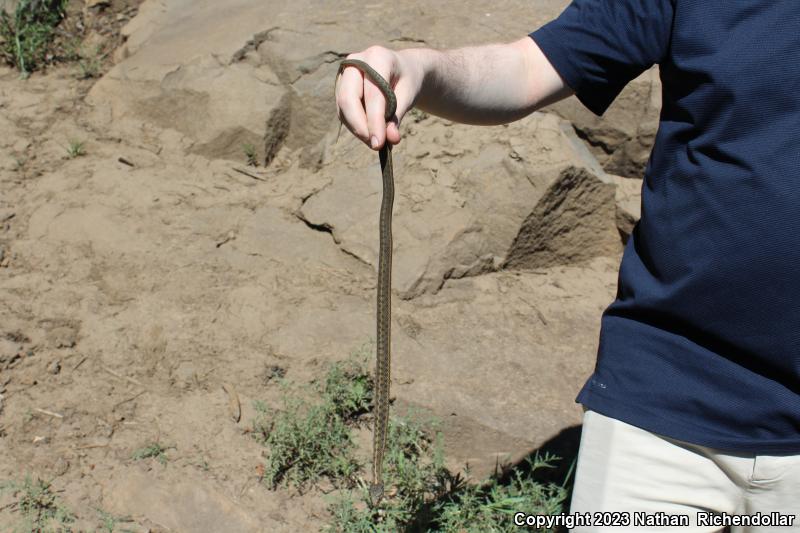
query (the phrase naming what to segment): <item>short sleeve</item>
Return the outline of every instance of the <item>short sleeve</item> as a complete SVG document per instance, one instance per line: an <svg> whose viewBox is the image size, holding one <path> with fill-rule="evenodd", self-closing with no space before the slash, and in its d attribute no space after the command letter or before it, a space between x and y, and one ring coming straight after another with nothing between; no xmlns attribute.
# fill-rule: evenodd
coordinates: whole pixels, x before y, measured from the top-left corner
<svg viewBox="0 0 800 533"><path fill-rule="evenodd" d="M552 65L584 105L597 115L601 116L628 82L653 65L662 61L668 53L674 11L673 0L573 0L559 17L530 34Z"/></svg>

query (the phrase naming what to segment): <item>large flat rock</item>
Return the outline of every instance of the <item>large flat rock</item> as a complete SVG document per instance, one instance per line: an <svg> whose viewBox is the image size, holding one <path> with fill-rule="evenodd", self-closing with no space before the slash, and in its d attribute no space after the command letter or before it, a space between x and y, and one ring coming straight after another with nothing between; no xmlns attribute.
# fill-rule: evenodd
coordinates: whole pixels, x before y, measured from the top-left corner
<svg viewBox="0 0 800 533"><path fill-rule="evenodd" d="M570 126L551 115L535 114L524 121L504 127L475 129L420 115L418 124L409 120L407 140L397 148L395 157L394 284L402 298L438 291L446 279L477 275L505 268L529 268L582 262L601 255L615 255L621 248L615 224L614 184L572 132ZM327 229L342 249L377 269L378 214L382 188L375 153L348 141L331 157L337 162L322 169L330 178L330 184L306 199L298 214L311 225Z"/></svg>

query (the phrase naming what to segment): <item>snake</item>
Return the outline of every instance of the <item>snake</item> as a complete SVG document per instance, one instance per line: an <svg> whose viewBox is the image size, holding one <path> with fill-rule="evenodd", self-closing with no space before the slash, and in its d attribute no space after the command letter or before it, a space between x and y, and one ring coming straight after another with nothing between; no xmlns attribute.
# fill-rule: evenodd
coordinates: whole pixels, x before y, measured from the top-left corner
<svg viewBox="0 0 800 533"><path fill-rule="evenodd" d="M376 347L376 363L374 393L374 414L372 472L372 482L369 488L369 495L373 505L377 505L384 496L383 469L383 461L387 441L390 397L391 337L392 224L392 213L394 197L394 182L391 144L386 140L379 151L379 160L382 174L383 190L379 221L379 245L376 320L377 324ZM339 63L336 79L346 67L356 67L378 87L386 99L385 119L389 121L394 117L397 105L396 97L389 83L366 62L355 59L345 59Z"/></svg>

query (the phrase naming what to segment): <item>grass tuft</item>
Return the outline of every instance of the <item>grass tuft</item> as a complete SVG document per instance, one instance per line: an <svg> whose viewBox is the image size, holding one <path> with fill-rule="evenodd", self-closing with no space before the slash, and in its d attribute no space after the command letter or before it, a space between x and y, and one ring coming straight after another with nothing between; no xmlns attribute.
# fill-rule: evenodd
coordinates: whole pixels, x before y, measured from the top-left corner
<svg viewBox="0 0 800 533"><path fill-rule="evenodd" d="M72 533L70 525L74 520L73 516L58 500L51 488L51 484L40 479L33 480L30 476L26 476L22 482L7 482L0 488L13 492L16 499L14 505L21 515L22 519L13 530L16 533L43 533L47 532Z"/></svg>
<svg viewBox="0 0 800 533"><path fill-rule="evenodd" d="M85 146L85 142L74 139L71 139L66 149L69 158L73 159L77 157L82 156L86 154Z"/></svg>
<svg viewBox="0 0 800 533"><path fill-rule="evenodd" d="M76 52L74 57L77 61L77 79L89 79L99 77L102 69L102 63L103 57L101 47L97 46L93 50L79 49Z"/></svg>
<svg viewBox="0 0 800 533"><path fill-rule="evenodd" d="M258 166L256 151L255 146L250 143L246 143L242 145L242 149L246 157L246 161L248 166Z"/></svg>
<svg viewBox="0 0 800 533"><path fill-rule="evenodd" d="M446 468L441 433L435 420L425 420L418 412L391 418L384 465L384 481L388 495L376 506L369 499L364 465L357 460L353 436L354 429L372 408L373 382L367 369L370 351L365 346L345 360L332 364L324 377L314 387L292 388L284 381L283 408L274 411L261 401L254 404L258 414L254 423L253 434L268 450L263 480L271 488L286 486L300 489L327 479L336 489L328 508L331 518L325 529L328 533L353 533L430 531L445 533L510 532L520 529L512 523L514 512L554 514L560 513L569 490L563 485L536 481L534 474L539 470L551 468L558 458L548 455L530 460L529 468L509 471L478 484L468 484L460 474L454 474Z"/></svg>
<svg viewBox="0 0 800 533"><path fill-rule="evenodd" d="M122 529L117 529L120 522L124 522L128 523L132 522L132 519L128 517L117 517L112 514L102 510L103 509L97 509L98 516L101 522L101 528L103 529L97 530L106 533L135 533L130 529L126 528Z"/></svg>
<svg viewBox="0 0 800 533"><path fill-rule="evenodd" d="M46 63L55 32L55 28L65 16L68 0L19 0L13 14L9 14L0 8L0 55L9 63L17 68L23 77L27 77L32 72Z"/></svg>
<svg viewBox="0 0 800 533"><path fill-rule="evenodd" d="M166 465L168 460L165 452L170 448L157 442L153 442L145 446L134 451L131 458L135 460L141 460L149 458L154 458L163 465Z"/></svg>
<svg viewBox="0 0 800 533"><path fill-rule="evenodd" d="M316 402L286 394L281 410L271 410L264 403L257 402L253 405L258 413L254 425L254 436L269 450L262 481L270 487L275 488L282 484L300 489L317 483L324 477L342 484L352 484L359 467L353 456L354 445L350 430L332 402Z"/></svg>

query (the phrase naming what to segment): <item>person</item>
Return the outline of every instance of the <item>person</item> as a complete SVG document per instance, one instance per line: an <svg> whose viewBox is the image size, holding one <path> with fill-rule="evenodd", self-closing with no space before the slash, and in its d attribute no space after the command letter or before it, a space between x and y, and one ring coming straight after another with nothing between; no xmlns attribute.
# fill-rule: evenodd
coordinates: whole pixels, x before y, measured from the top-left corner
<svg viewBox="0 0 800 533"><path fill-rule="evenodd" d="M355 68L345 68L335 90L339 118L354 135L372 148L401 142L400 122L412 106L456 122L485 125L513 122L573 93L591 111L601 116L627 83L657 63L664 93L659 128L642 183L642 216L626 245L621 262L616 300L603 312L596 367L576 399L585 406L584 421L570 514L589 513L594 519L574 531L800 531L800 149L800 2L789 0L575 0L554 20L517 41L443 51L422 48L394 51L376 45L349 57L364 60L394 85L398 103L395 121L384 122L385 101L379 90Z"/></svg>

